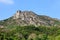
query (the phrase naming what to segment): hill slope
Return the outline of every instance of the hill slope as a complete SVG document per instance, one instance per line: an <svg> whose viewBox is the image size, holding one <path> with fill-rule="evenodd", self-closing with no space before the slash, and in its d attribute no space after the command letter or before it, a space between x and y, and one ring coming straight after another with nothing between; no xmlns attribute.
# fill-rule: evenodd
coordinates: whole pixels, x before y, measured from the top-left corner
<svg viewBox="0 0 60 40"><path fill-rule="evenodd" d="M40 25L45 26L59 26L60 25L60 21L56 19L43 15L38 15L35 13L31 11L22 11L18 10L13 16L7 19L0 21L0 25L21 25L26 26L24 25L29 25L42 26Z"/></svg>
<svg viewBox="0 0 60 40"><path fill-rule="evenodd" d="M60 20L56 19L46 16L42 15L38 15L31 11L18 11L15 13L16 14L11 17L7 19L0 21L0 40L60 40L60 29L59 24L60 26ZM49 26L49 27L48 28L48 26Z"/></svg>

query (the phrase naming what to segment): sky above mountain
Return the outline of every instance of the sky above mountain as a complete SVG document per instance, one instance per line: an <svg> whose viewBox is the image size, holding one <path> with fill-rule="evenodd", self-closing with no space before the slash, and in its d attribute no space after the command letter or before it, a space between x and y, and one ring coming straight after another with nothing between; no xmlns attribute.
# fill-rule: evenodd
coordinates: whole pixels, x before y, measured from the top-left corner
<svg viewBox="0 0 60 40"><path fill-rule="evenodd" d="M2 20L10 17L14 15L17 10L22 10L22 11L26 10L30 11L30 10L38 14L39 15L45 15L49 16L53 18L57 18L60 19L60 0L0 0L0 20Z"/></svg>

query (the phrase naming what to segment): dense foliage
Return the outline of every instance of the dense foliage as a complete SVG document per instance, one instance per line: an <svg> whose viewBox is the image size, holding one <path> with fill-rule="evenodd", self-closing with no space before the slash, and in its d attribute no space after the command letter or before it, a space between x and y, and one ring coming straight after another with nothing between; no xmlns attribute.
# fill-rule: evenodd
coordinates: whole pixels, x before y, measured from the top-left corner
<svg viewBox="0 0 60 40"><path fill-rule="evenodd" d="M26 26L15 26L17 25L13 26L9 25L11 26L7 26L4 28L0 28L0 40L60 40L60 28L56 27L50 27L40 26L36 27L38 26L35 27L34 25Z"/></svg>

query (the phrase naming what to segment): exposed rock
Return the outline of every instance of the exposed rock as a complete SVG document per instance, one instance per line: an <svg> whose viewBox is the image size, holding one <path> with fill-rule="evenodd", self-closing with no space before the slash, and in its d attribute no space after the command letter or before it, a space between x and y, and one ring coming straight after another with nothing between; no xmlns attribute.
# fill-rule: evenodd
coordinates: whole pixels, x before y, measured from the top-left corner
<svg viewBox="0 0 60 40"><path fill-rule="evenodd" d="M35 39L36 39L37 35L34 33L33 33L29 35L28 40Z"/></svg>
<svg viewBox="0 0 60 40"><path fill-rule="evenodd" d="M4 26L0 25L0 28L4 28Z"/></svg>
<svg viewBox="0 0 60 40"><path fill-rule="evenodd" d="M15 14L16 15L14 15L10 18L6 20L4 20L4 23L7 25L22 25L22 26L26 25L30 25L41 26L49 26L60 25L60 21L59 21L56 19L52 18L48 16L42 15L38 15L31 11L22 11L18 10ZM3 22L2 21L2 23L3 23ZM58 23L57 24L57 22L58 22ZM1 24L1 23L0 22L0 24Z"/></svg>

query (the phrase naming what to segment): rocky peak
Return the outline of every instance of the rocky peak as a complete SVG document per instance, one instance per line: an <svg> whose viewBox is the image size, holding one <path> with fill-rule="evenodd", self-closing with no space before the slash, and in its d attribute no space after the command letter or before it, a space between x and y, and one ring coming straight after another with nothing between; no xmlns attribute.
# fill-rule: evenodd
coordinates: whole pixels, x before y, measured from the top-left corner
<svg viewBox="0 0 60 40"><path fill-rule="evenodd" d="M13 19L20 19L24 20L25 17L25 19L28 18L33 18L37 16L34 12L30 11L21 11L19 9L13 17Z"/></svg>
<svg viewBox="0 0 60 40"><path fill-rule="evenodd" d="M38 26L39 25L40 26L40 25L43 25L43 26L53 26L53 25L60 25L60 22L58 20L56 20L48 16L44 16L44 15L37 15L37 14L35 14L34 12L31 11L21 11L21 10L19 10L13 15L14 16L4 21L4 22L2 22L2 23L6 22L7 25L12 25L13 23L14 25L31 25L32 24L32 25L37 25ZM1 23L0 23L1 24Z"/></svg>
<svg viewBox="0 0 60 40"><path fill-rule="evenodd" d="M13 19L18 19L22 21L23 22L24 21L28 24L37 24L34 22L39 22L36 20L40 20L38 19L38 15L31 11L19 11L21 10L17 11L15 15L14 14Z"/></svg>
<svg viewBox="0 0 60 40"><path fill-rule="evenodd" d="M18 10L13 17L13 19L18 19L21 13L21 12L22 11Z"/></svg>
<svg viewBox="0 0 60 40"><path fill-rule="evenodd" d="M54 23L53 19L47 16L41 16L43 15L40 16L31 11L24 11L18 10L13 17L13 19L17 19L17 23L20 24L24 24L31 25L29 24L36 25L53 25Z"/></svg>

